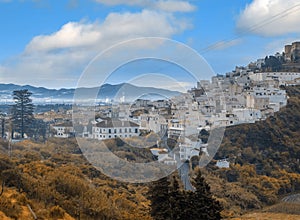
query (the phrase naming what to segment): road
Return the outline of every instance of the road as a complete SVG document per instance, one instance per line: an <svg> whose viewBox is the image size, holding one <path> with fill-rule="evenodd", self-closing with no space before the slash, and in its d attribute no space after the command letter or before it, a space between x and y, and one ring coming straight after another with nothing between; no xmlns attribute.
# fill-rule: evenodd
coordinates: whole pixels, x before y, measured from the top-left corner
<svg viewBox="0 0 300 220"><path fill-rule="evenodd" d="M188 174L189 174L190 167L189 166L189 162L186 162L182 164L178 169L179 174L185 190L195 191L195 189L192 185ZM161 139L164 144L167 148L170 153L171 150L168 145L167 142L168 137L166 135ZM178 152L172 152L174 153L176 158L177 164L181 164Z"/></svg>
<svg viewBox="0 0 300 220"><path fill-rule="evenodd" d="M178 169L180 177L181 177L181 180L184 186L185 191L186 190L195 191L195 189L192 185L188 174L189 174L189 169L190 171L189 164L188 162L184 163L183 163L181 167Z"/></svg>

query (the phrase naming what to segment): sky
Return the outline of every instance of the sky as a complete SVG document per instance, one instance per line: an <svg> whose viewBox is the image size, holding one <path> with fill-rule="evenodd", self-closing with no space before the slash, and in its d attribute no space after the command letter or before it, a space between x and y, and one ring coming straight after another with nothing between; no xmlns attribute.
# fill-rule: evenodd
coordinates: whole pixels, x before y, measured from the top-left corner
<svg viewBox="0 0 300 220"><path fill-rule="evenodd" d="M200 74L202 79L208 79L214 74L224 74L232 70L237 66L244 66L257 59L283 51L284 46L300 39L300 4L298 0L172 0L51 0L0 0L0 83L11 83L23 85L27 84L50 88L73 88L79 85L85 74L97 59L101 59L101 54L110 52L127 41L132 41L137 38L153 37L165 39L167 43L174 41L174 48L182 43L198 54L204 59L202 64L210 67L212 71L204 71ZM195 85L199 75L195 77L175 63L169 62L143 60L139 62L117 63L119 55L144 50L155 51L159 58L166 48L172 51L173 60L181 61L190 59L185 53L165 46L161 43L130 44L131 48L123 47L123 51L119 53L115 52L110 54L109 62L114 62L119 67L112 73L104 73L105 67L89 75L90 80L99 84L106 83L118 84L122 82L143 81L146 86L150 85L163 88L173 89L171 83L166 83L162 77L142 80L140 78L148 74L161 74L171 78L186 87ZM94 80L93 74L98 75Z"/></svg>

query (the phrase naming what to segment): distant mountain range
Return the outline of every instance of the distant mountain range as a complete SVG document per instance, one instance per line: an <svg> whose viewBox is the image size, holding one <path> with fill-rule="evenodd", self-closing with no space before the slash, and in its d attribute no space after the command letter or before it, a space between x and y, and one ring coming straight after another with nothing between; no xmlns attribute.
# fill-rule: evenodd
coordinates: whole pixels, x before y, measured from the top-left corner
<svg viewBox="0 0 300 220"><path fill-rule="evenodd" d="M72 103L73 101L74 93L79 94L81 98L92 98L97 96L97 100L102 101L112 100L117 101L123 100L127 101L131 101L138 98L153 99L163 99L173 97L180 94L180 92L163 89L156 88L152 87L141 87L126 83L116 84L118 85L105 84L100 87L87 88L69 89L50 89L42 87L36 87L28 85L23 86L19 85L11 84L0 84L0 102L3 104L12 102L12 94L14 90L20 90L27 89L32 92L32 96L33 102L38 103Z"/></svg>

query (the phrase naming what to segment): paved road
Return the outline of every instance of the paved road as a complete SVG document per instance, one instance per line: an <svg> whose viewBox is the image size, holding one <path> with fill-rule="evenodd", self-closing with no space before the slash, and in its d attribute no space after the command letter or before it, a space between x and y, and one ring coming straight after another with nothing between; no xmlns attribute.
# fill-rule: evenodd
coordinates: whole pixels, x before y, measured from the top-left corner
<svg viewBox="0 0 300 220"><path fill-rule="evenodd" d="M189 164L190 163L186 162L181 165L182 166L178 168L179 174L185 190L195 191L195 189L192 185L188 174L190 169ZM169 152L172 150L169 148L167 142L168 138L166 135L161 139L162 141L168 149ZM179 156L179 153L177 152L172 152L175 154L176 160L178 164L181 164Z"/></svg>
<svg viewBox="0 0 300 220"><path fill-rule="evenodd" d="M188 163L183 163L181 167L177 170L179 170L179 175L180 173L181 180L184 186L185 190L195 191L195 189L192 185L188 174L190 169L189 167L189 163L187 162Z"/></svg>

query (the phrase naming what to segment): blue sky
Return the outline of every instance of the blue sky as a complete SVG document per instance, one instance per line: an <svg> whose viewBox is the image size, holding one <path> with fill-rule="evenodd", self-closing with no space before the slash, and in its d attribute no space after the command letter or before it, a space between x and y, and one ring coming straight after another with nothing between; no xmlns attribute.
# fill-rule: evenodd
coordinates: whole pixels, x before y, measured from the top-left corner
<svg viewBox="0 0 300 220"><path fill-rule="evenodd" d="M0 0L0 25L1 29L0 42L0 83L28 84L51 88L76 87L82 73L89 63L97 54L122 41L139 37L159 37L168 38L186 44L198 52L208 63L216 73L223 74L235 68L235 66L246 65L250 62L282 50L284 45L300 39L300 27L298 23L300 19L300 5L298 0L192 0L188 1L176 0L70 0L63 1L23 0ZM195 84L189 77L185 79L183 71L177 71L177 67L170 66L168 74L185 85L191 85ZM108 83L117 83L130 80L134 76L128 72L122 71L109 78ZM145 69L139 73L146 73L147 65L141 64L135 69ZM209 78L212 74L204 74L202 78ZM157 87L163 87L163 82L157 82ZM129 71L134 67L130 66Z"/></svg>

